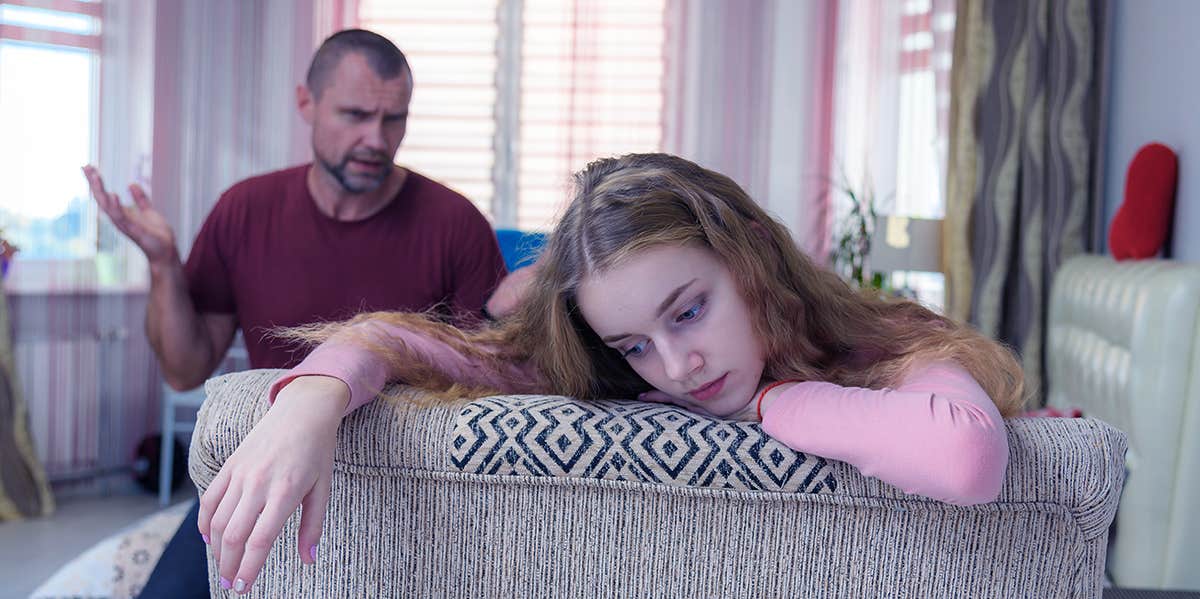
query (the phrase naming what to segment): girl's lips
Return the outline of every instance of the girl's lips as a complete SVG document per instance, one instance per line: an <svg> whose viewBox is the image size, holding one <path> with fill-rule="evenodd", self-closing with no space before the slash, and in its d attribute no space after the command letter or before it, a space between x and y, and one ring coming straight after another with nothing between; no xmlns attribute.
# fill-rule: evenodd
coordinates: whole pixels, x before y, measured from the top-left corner
<svg viewBox="0 0 1200 599"><path fill-rule="evenodd" d="M717 395L722 389L725 383L728 372L717 379L701 387L689 392L689 395L698 401L705 401Z"/></svg>

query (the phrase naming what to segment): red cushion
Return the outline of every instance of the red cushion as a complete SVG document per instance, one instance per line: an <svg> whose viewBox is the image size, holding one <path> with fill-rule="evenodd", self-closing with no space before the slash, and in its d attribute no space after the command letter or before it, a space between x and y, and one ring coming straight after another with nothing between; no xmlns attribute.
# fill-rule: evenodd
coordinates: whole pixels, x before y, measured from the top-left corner
<svg viewBox="0 0 1200 599"><path fill-rule="evenodd" d="M1158 254L1167 236L1171 225L1178 172L1178 159L1175 153L1165 145L1152 143L1140 149L1131 162L1127 173L1124 199L1112 221L1109 232L1109 247L1112 254L1117 260L1150 258Z"/></svg>

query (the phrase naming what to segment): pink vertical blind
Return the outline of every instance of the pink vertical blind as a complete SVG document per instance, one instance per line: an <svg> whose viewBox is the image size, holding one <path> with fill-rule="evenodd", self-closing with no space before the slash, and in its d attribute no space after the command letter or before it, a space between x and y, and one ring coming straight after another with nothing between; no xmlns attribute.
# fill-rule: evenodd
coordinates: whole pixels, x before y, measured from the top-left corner
<svg viewBox="0 0 1200 599"><path fill-rule="evenodd" d="M523 229L548 229L567 197L570 174L598 157L635 152L657 151L662 147L665 28L664 21L665 3L661 0L611 0L606 2L547 0L525 0L523 24L517 225Z"/></svg>
<svg viewBox="0 0 1200 599"><path fill-rule="evenodd" d="M486 216L491 214L495 186L493 181L495 121L498 62L496 48L499 33L497 19L498 0L457 0L453 2L430 2L423 0L361 0L359 7L360 26L388 37L406 54L414 73L415 86L406 136L397 155L397 161L446 184L467 196Z"/></svg>
<svg viewBox="0 0 1200 599"><path fill-rule="evenodd" d="M6 282L14 340L15 375L29 409L29 429L37 455L52 480L127 460L126 446L113 451L114 437L105 433L122 431L126 421L104 405L103 359L120 351L106 345L112 335L102 337L92 325L100 315L92 297L65 292L90 286L76 266L93 268L90 262L96 251L95 212L78 168L96 159L102 4L69 0L0 0L0 151L0 226L22 249Z"/></svg>

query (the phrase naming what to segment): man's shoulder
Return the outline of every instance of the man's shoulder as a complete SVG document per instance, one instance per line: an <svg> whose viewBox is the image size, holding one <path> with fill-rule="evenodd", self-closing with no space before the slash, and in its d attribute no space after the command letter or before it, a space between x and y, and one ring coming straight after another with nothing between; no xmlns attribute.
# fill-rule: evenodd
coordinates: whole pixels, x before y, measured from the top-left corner
<svg viewBox="0 0 1200 599"><path fill-rule="evenodd" d="M400 192L400 196L408 201L420 203L424 212L440 214L452 218L486 219L475 204L463 194L429 177L411 169L407 169L409 178Z"/></svg>
<svg viewBox="0 0 1200 599"><path fill-rule="evenodd" d="M304 185L309 164L303 164L249 177L234 184L225 192L224 196L245 197L254 197L264 195L275 195L291 191Z"/></svg>
<svg viewBox="0 0 1200 599"><path fill-rule="evenodd" d="M228 188L220 197L210 213L210 218L247 218L253 215L263 216L264 212L273 212L283 209L285 205L304 193L306 189L306 176L309 165L305 164L258 175L241 180Z"/></svg>

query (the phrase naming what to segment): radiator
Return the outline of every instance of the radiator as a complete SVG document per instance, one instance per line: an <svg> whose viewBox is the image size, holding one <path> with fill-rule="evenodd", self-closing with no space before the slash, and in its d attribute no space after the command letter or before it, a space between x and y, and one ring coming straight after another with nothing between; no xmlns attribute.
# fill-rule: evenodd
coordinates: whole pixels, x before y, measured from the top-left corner
<svg viewBox="0 0 1200 599"><path fill-rule="evenodd" d="M107 294L50 296L11 296L14 356L17 380L29 410L30 430L39 460L44 464L49 481L61 484L87 482L101 474L127 473L139 441L159 429L159 377L154 358L140 327L146 303L143 295Z"/></svg>

